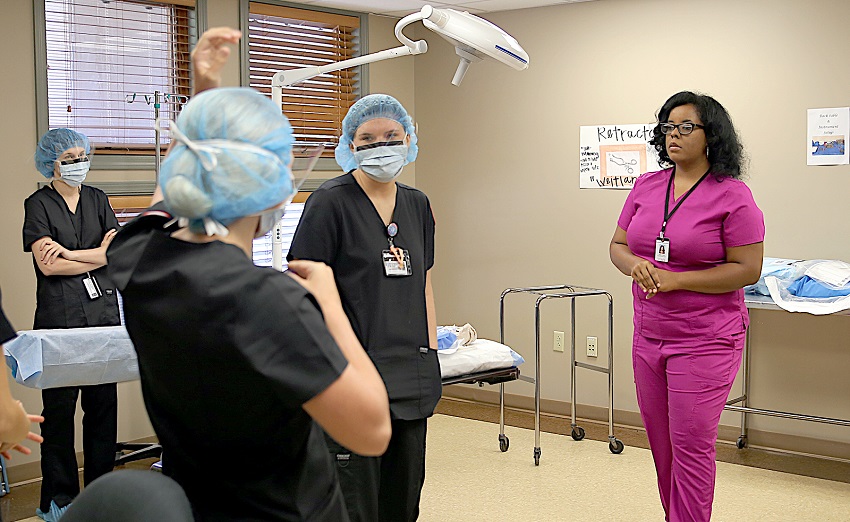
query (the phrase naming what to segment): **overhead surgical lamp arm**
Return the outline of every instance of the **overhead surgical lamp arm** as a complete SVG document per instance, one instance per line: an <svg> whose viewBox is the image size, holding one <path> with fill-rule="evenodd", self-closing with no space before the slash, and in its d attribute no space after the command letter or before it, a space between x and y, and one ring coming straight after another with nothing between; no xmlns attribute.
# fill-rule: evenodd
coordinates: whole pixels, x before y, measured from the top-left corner
<svg viewBox="0 0 850 522"><path fill-rule="evenodd" d="M411 14L399 21L395 30L396 37L405 45L354 58L316 67L308 67L277 72L272 79L272 99L279 107L282 103L282 89L319 75L393 58L416 55L425 53L429 47L424 40L412 41L402 33L403 28L412 23L423 19L423 13L427 10L423 8L421 12Z"/></svg>
<svg viewBox="0 0 850 522"><path fill-rule="evenodd" d="M271 89L273 102L282 109L284 88L320 75L370 63L398 57L422 54L429 50L425 40L414 41L403 35L403 28L419 20L430 30L435 32L454 46L460 61L452 83L459 86L470 64L488 56L519 71L528 68L528 56L515 39L493 24L474 15L449 9L436 9L426 4L420 11L404 17L396 24L395 35L403 46L317 67L307 67L278 72L273 75ZM273 228L273 268L282 270L282 232L280 222Z"/></svg>

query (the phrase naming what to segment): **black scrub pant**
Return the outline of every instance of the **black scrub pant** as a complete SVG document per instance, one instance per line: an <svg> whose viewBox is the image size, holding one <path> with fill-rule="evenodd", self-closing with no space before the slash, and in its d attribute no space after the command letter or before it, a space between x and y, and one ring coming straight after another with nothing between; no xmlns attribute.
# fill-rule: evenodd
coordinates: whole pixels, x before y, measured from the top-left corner
<svg viewBox="0 0 850 522"><path fill-rule="evenodd" d="M139 470L118 470L95 481L80 494L62 518L62 522L193 522L194 519L189 501L180 485L172 479L156 472Z"/></svg>
<svg viewBox="0 0 850 522"><path fill-rule="evenodd" d="M382 457L366 457L360 456L341 446L326 434L325 438L336 467L340 483L351 522L412 522L418 519L420 497L425 477L425 455L427 419L409 420L392 420L392 438L386 451Z"/></svg>
<svg viewBox="0 0 850 522"><path fill-rule="evenodd" d="M81 406L84 413L83 422L84 482L86 486L114 468L117 437L117 388L115 382L92 386L52 388L42 390L43 405L41 431L44 441L41 447L41 467L43 479L41 488L40 509L44 512L49 511L51 500L60 508L70 503L79 494L79 479L74 440L75 436L75 425L74 420L77 399L81 394Z"/></svg>

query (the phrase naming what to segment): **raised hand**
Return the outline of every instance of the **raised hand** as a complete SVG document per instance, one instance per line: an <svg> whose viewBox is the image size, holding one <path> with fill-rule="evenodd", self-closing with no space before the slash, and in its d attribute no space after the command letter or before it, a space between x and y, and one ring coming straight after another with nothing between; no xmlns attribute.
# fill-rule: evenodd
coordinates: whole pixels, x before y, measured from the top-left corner
<svg viewBox="0 0 850 522"><path fill-rule="evenodd" d="M195 89L195 94L208 89L219 87L221 83L221 70L231 54L231 49L227 44L237 44L242 35L241 31L226 27L217 27L204 31L191 54Z"/></svg>

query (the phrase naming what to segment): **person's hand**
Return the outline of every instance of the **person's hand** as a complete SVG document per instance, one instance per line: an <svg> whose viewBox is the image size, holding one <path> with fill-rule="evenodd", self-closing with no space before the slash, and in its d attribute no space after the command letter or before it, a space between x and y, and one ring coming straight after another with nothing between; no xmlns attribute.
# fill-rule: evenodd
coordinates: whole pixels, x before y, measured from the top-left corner
<svg viewBox="0 0 850 522"><path fill-rule="evenodd" d="M58 257L63 257L70 260L73 260L73 253L51 238L46 238L41 244L39 248L41 256L41 262L47 265L53 264Z"/></svg>
<svg viewBox="0 0 850 522"><path fill-rule="evenodd" d="M7 460L11 458L10 450L14 450L25 455L31 454L31 450L17 442L0 442L0 455L3 455ZM23 405L20 401L16 401L20 409L22 415L26 417L29 422L34 423L42 423L44 420L43 416L26 414ZM43 443L43 437L30 431L25 438L40 444Z"/></svg>
<svg viewBox="0 0 850 522"><path fill-rule="evenodd" d="M209 29L202 34L191 54L196 93L211 88L219 87L221 83L221 71L231 52L229 44L237 44L242 35L241 31L226 27L218 27Z"/></svg>
<svg viewBox="0 0 850 522"><path fill-rule="evenodd" d="M633 267L630 274L633 279L646 294L647 299L653 297L660 289L660 279L659 270L649 260L642 260Z"/></svg>
<svg viewBox="0 0 850 522"><path fill-rule="evenodd" d="M116 229L110 229L104 236L101 243L101 247L105 250L111 243L117 233Z"/></svg>
<svg viewBox="0 0 850 522"><path fill-rule="evenodd" d="M660 269L654 266L651 262L644 260L637 264L632 270L632 277L646 294L646 299L650 299L660 292L667 292L680 289L680 285L676 272Z"/></svg>
<svg viewBox="0 0 850 522"><path fill-rule="evenodd" d="M332 269L324 263L304 260L294 260L289 263L287 273L291 277L307 289L316 299L323 310L328 306L341 306L341 302Z"/></svg>

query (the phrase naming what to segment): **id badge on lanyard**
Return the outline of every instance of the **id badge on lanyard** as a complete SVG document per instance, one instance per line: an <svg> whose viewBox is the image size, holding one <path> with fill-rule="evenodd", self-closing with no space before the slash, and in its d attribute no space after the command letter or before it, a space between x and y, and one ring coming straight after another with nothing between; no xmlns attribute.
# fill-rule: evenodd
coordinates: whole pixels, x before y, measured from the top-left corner
<svg viewBox="0 0 850 522"><path fill-rule="evenodd" d="M102 296L102 293L96 278L89 273L87 273L85 278L82 280L86 291L90 299L93 300L97 299Z"/></svg>
<svg viewBox="0 0 850 522"><path fill-rule="evenodd" d="M655 246L654 257L655 261L665 263L669 262L670 256L670 240L665 235L667 224L674 214L685 201L710 173L710 169L683 195L673 209L669 212L669 205L670 195L676 171L674 167L667 185L667 191L665 201L663 221L659 235L655 241Z"/></svg>
<svg viewBox="0 0 850 522"><path fill-rule="evenodd" d="M657 237L655 243L655 255L654 257L655 261L667 263L669 260L670 244L669 239L662 237Z"/></svg>
<svg viewBox="0 0 850 522"><path fill-rule="evenodd" d="M412 275L412 270L409 251L395 246L394 239L398 232L398 225L395 223L390 223L387 227L386 231L388 236L389 250L382 250L382 262L386 277L404 277Z"/></svg>

